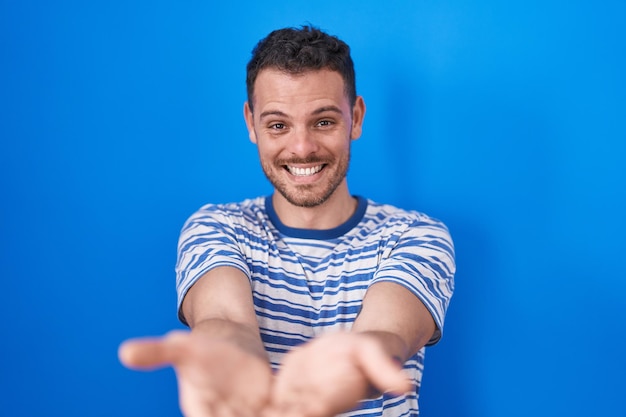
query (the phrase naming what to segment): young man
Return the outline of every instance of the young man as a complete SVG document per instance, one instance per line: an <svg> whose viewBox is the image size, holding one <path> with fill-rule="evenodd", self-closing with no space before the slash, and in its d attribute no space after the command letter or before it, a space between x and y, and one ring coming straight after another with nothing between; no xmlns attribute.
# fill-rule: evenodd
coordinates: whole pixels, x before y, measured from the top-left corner
<svg viewBox="0 0 626 417"><path fill-rule="evenodd" d="M230 204L208 204L188 219L180 235L177 274L179 316L192 332L173 332L162 338L129 340L120 347L120 358L128 367L139 368L172 365L177 373L181 408L187 417L219 416L320 417L340 415L418 416L418 394L423 369L424 347L439 341L446 309L453 292L455 267L453 245L445 225L421 213L403 210L350 194L346 180L351 142L360 136L366 108L362 97L356 95L354 70L349 48L344 42L313 27L275 30L257 44L247 68L248 99L243 110L251 141L257 145L261 164L275 191L272 195Z"/></svg>

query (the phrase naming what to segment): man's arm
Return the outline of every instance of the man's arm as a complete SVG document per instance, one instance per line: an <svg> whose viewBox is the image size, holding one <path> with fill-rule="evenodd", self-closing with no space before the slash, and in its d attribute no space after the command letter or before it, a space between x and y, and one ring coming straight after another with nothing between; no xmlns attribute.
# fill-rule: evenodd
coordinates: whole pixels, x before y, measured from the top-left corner
<svg viewBox="0 0 626 417"><path fill-rule="evenodd" d="M199 279L189 290L182 304L183 316L193 331L189 332L174 331L162 338L129 340L120 347L120 359L127 367L145 369L171 365L175 368L178 381L181 410L186 417L199 417L229 415L258 415L268 401L272 376L271 369L261 339L254 309L249 281L241 271L232 267L220 267L212 270Z"/></svg>
<svg viewBox="0 0 626 417"><path fill-rule="evenodd" d="M431 314L419 298L404 287L392 282L381 281L373 285L368 289L363 302L361 311L353 324L352 331L369 335L373 337L378 341L389 356L403 363L420 349L427 344L432 337L436 329L435 322Z"/></svg>
<svg viewBox="0 0 626 417"><path fill-rule="evenodd" d="M193 332L209 335L213 338L226 340L236 346L267 361L267 356L262 343L252 297L249 280L239 269L231 267L219 267L210 271L197 281L186 294L182 304L182 310L183 316Z"/></svg>

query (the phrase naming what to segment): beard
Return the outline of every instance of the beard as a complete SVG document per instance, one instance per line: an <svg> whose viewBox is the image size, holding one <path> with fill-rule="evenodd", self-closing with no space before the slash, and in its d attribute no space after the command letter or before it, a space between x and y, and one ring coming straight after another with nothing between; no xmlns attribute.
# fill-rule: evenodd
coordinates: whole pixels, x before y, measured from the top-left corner
<svg viewBox="0 0 626 417"><path fill-rule="evenodd" d="M326 202L332 195L346 177L348 171L350 158L350 151L339 159L325 159L314 157L303 159L277 160L273 163L265 161L261 161L262 168L266 177L277 191L291 204L295 206L310 208L318 206ZM296 184L290 183L283 178L282 171L286 170L285 165L295 165L297 164L325 164L321 171L325 171L324 175L329 176L323 184Z"/></svg>

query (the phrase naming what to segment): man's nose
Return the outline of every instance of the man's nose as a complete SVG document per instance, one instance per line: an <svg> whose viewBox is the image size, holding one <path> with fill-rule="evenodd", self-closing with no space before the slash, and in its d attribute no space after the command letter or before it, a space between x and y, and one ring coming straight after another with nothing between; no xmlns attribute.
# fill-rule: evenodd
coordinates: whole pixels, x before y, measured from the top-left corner
<svg viewBox="0 0 626 417"><path fill-rule="evenodd" d="M293 133L292 137L289 138L288 149L293 155L303 158L315 153L319 150L319 145L314 134L305 128L297 128Z"/></svg>

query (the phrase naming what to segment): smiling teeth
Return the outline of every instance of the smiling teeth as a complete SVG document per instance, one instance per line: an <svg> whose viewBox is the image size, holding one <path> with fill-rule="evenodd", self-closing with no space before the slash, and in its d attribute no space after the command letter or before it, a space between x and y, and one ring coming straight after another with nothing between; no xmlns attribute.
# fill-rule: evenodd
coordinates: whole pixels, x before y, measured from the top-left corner
<svg viewBox="0 0 626 417"><path fill-rule="evenodd" d="M288 166L290 173L296 176L309 176L315 174L321 170L322 169L322 165L317 166L308 168L303 168Z"/></svg>

